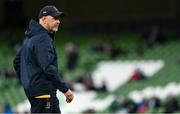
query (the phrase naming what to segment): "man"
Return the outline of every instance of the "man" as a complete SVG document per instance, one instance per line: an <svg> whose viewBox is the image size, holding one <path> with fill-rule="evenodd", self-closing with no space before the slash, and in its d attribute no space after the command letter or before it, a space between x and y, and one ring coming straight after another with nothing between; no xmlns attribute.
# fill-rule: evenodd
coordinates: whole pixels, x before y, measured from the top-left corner
<svg viewBox="0 0 180 114"><path fill-rule="evenodd" d="M56 96L56 93L57 89L64 93L67 102L70 103L73 99L73 95L72 91L68 88L67 84L63 81L58 73L57 58L57 56L54 45L54 35L58 30L59 24L60 26L60 22L59 18L64 17L64 13L59 11L55 6L44 6L46 7L42 8L39 14L39 22L38 24L35 20L31 20L27 29L25 33L25 38L22 47L19 52L16 56L14 60L14 68L24 88L26 94L31 104L31 112L34 113L60 113L59 104L59 102Z"/></svg>

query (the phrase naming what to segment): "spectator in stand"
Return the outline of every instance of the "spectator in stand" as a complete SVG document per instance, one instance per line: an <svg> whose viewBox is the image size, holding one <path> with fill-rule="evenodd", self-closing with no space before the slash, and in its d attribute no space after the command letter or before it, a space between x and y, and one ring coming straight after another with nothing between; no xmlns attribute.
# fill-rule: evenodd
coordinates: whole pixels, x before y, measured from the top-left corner
<svg viewBox="0 0 180 114"><path fill-rule="evenodd" d="M157 109L161 107L162 106L161 101L157 96L154 96L149 100L148 105L149 109Z"/></svg>
<svg viewBox="0 0 180 114"><path fill-rule="evenodd" d="M165 104L165 113L174 113L179 110L180 110L179 104L178 100L176 96L171 95L170 97L169 95L169 98L167 102Z"/></svg>
<svg viewBox="0 0 180 114"><path fill-rule="evenodd" d="M148 104L148 100L147 99L143 99L143 101L137 104L137 113L146 113L148 110L149 109Z"/></svg>
<svg viewBox="0 0 180 114"><path fill-rule="evenodd" d="M109 109L111 113L116 113L123 108L122 106L124 102L124 98L119 98L117 96L111 104L109 108Z"/></svg>
<svg viewBox="0 0 180 114"><path fill-rule="evenodd" d="M111 58L109 59L114 59L118 56L120 55L124 55L127 54L127 51L121 48L118 48L112 45L112 43L107 42L109 43L105 42L103 43L94 44L91 46L91 50L95 52L100 52L105 53Z"/></svg>
<svg viewBox="0 0 180 114"><path fill-rule="evenodd" d="M92 91L101 92L107 92L106 82L104 81L102 86L101 87L97 87L95 86L93 81L92 78L91 74L87 73L87 74L80 76L78 76L76 83L82 84L80 85L83 86L82 89L83 87L85 91L94 90Z"/></svg>
<svg viewBox="0 0 180 114"><path fill-rule="evenodd" d="M147 78L144 74L140 69L136 69L133 73L129 81L136 81L143 80Z"/></svg>
<svg viewBox="0 0 180 114"><path fill-rule="evenodd" d="M158 24L154 24L154 26L153 24L151 30L147 32L142 35L142 40L145 41L149 48L153 48L157 43L163 43L167 40L166 39L163 33L162 32L162 31L159 25Z"/></svg>
<svg viewBox="0 0 180 114"><path fill-rule="evenodd" d="M78 51L76 45L72 42L70 42L66 44L65 47L65 51L67 54L67 64L66 65L69 70L74 70L76 67L78 63L79 56Z"/></svg>
<svg viewBox="0 0 180 114"><path fill-rule="evenodd" d="M3 114L13 114L13 110L10 106L9 104L5 104L3 111Z"/></svg>
<svg viewBox="0 0 180 114"><path fill-rule="evenodd" d="M129 98L126 98L124 102L123 106L127 111L127 113L136 113L137 111L137 106L135 102Z"/></svg>

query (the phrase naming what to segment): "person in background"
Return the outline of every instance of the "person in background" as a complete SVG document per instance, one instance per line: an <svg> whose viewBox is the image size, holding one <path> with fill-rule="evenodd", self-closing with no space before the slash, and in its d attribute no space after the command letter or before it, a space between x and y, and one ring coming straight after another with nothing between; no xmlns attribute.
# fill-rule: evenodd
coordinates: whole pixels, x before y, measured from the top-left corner
<svg viewBox="0 0 180 114"><path fill-rule="evenodd" d="M79 58L78 50L76 46L73 42L68 42L65 46L65 51L67 54L67 61L66 65L69 70L74 70L77 66Z"/></svg>

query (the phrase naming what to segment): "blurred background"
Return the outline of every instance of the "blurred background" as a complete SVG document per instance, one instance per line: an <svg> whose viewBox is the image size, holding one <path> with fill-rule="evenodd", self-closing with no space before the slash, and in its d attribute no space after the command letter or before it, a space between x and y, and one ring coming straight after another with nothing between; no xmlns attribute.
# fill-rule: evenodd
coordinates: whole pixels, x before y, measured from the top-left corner
<svg viewBox="0 0 180 114"><path fill-rule="evenodd" d="M35 0L1 0L0 3L0 112L5 113L29 113L30 106L25 95L22 87L15 74L12 64L13 59L20 48L23 40L25 30L31 18L37 20L40 9L46 5L54 5L66 14L66 17L61 20L62 22L59 30L56 34L56 48L58 55L59 72L63 78L68 84L74 92L75 98L71 104L67 104L62 93L58 92L58 96L62 113L76 113L80 114L97 113L171 113L180 112L180 11L180 0L91 0L45 0L41 1Z"/></svg>

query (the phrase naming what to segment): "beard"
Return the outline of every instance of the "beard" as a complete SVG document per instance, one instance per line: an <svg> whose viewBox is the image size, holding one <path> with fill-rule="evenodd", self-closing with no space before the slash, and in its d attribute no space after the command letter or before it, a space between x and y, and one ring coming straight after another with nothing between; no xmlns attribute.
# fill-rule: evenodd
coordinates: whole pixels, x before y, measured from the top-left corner
<svg viewBox="0 0 180 114"><path fill-rule="evenodd" d="M58 27L56 27L52 28L53 33L54 32L57 32L58 31Z"/></svg>

